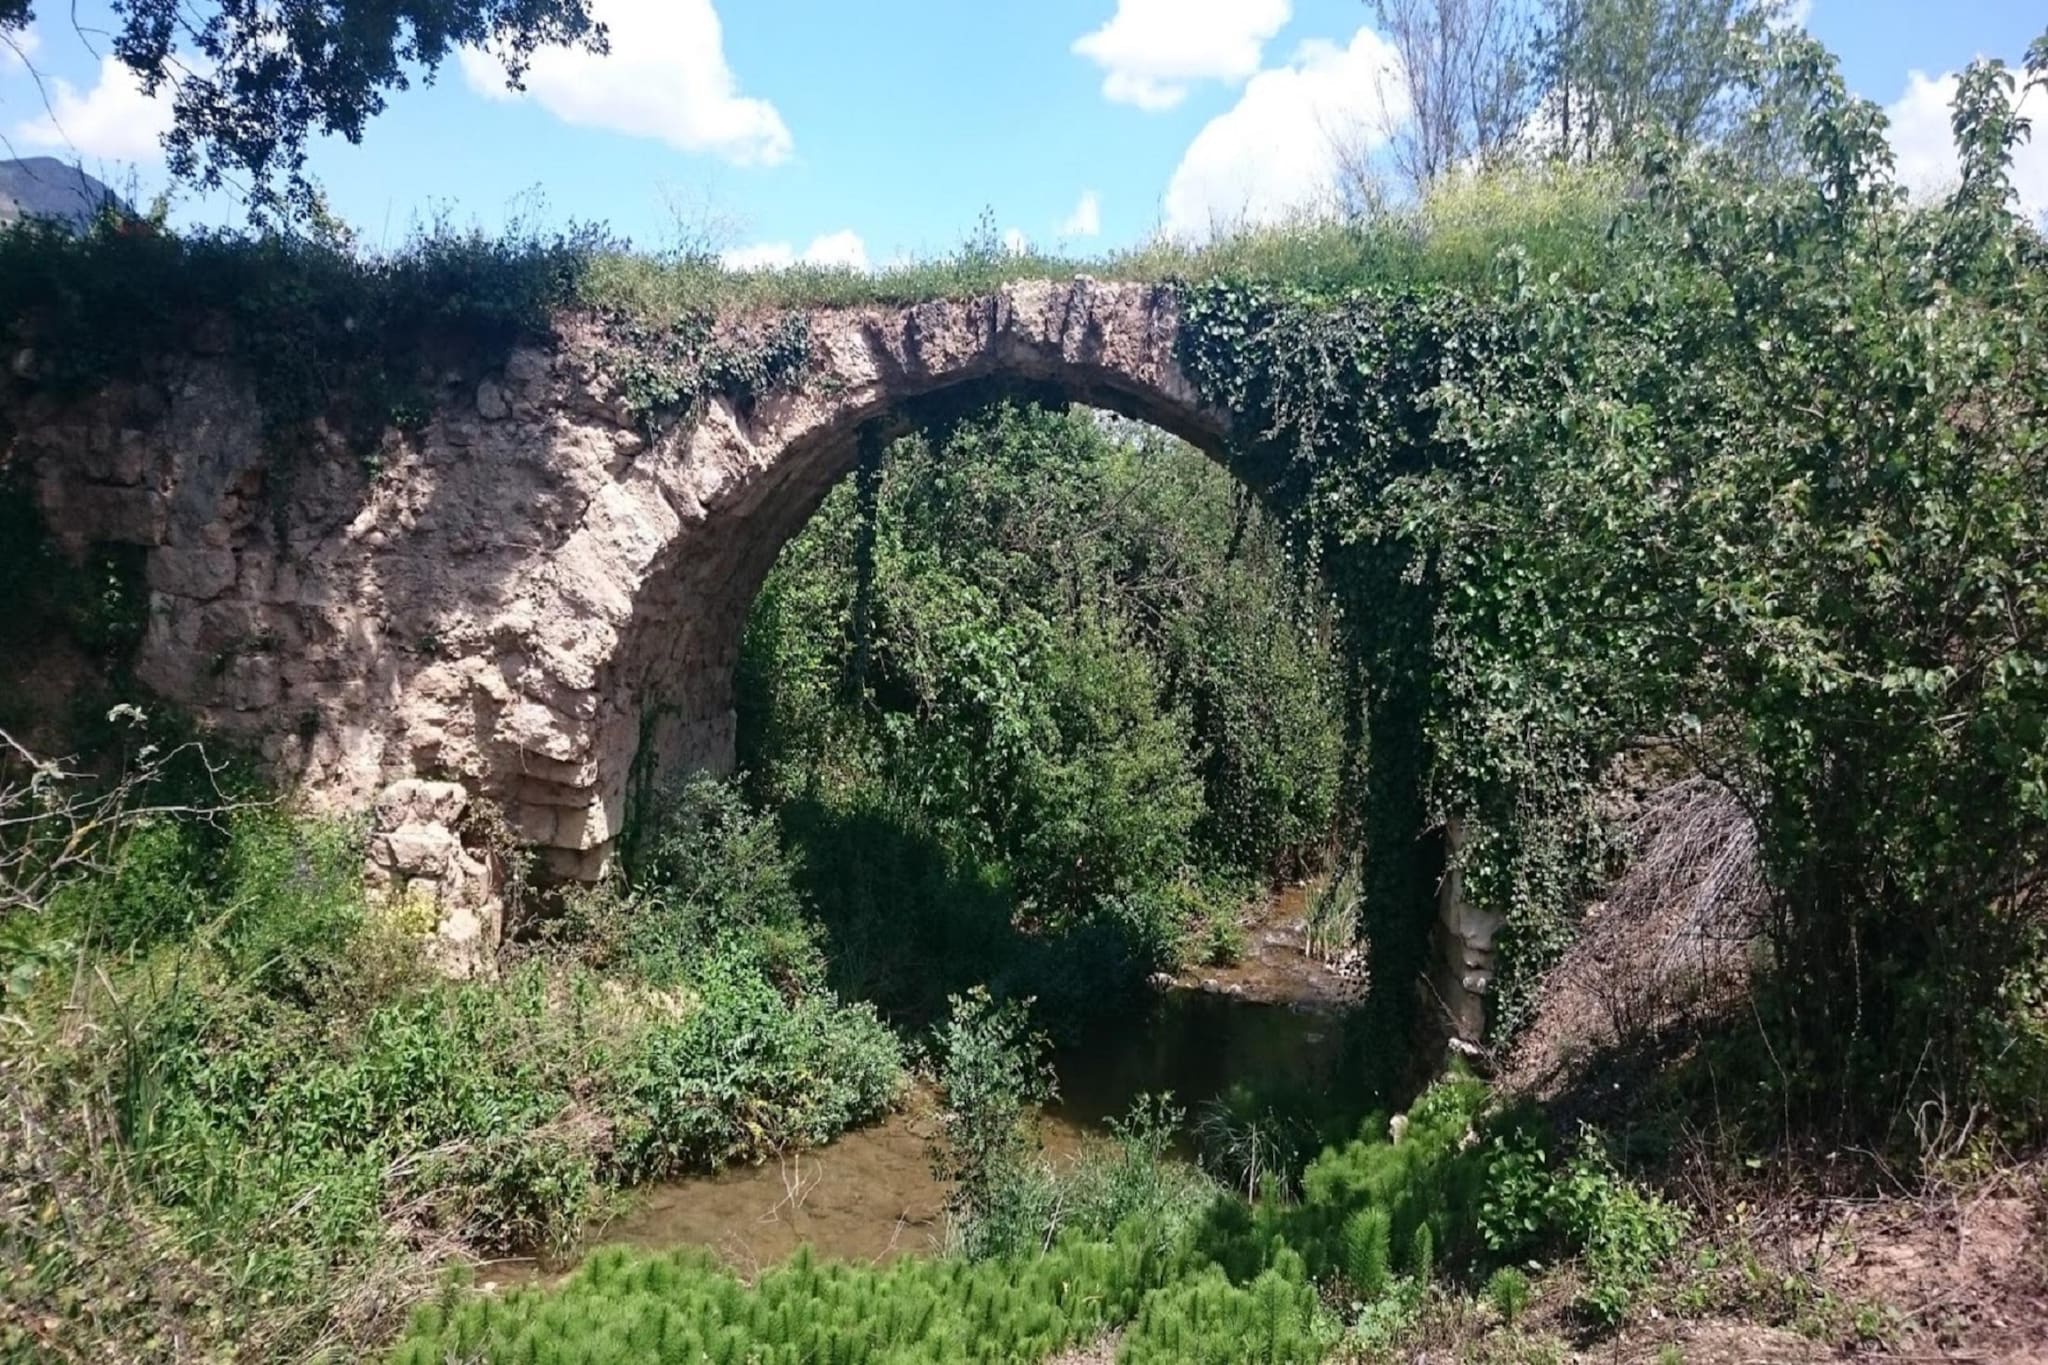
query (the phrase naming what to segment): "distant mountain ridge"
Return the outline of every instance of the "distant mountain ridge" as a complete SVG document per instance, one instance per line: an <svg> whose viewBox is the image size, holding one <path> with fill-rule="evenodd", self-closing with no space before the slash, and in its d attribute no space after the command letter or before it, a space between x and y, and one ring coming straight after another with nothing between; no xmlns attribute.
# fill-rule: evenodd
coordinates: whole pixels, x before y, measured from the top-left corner
<svg viewBox="0 0 2048 1365"><path fill-rule="evenodd" d="M53 219L79 230L90 224L103 205L110 203L123 213L132 213L132 208L102 181L55 157L36 157L0 161L0 225L31 217Z"/></svg>

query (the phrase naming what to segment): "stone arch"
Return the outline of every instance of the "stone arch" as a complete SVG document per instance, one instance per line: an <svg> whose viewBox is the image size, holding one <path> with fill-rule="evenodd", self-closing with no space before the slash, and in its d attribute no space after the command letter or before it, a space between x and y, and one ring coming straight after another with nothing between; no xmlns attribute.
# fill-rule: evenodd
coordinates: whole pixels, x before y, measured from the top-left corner
<svg viewBox="0 0 2048 1365"><path fill-rule="evenodd" d="M564 563L608 565L615 628L582 716L537 738L558 745L552 752L524 746L506 752L519 767L493 784L513 797L517 827L550 853L555 871L573 877L594 876L623 825L634 783L696 769L729 770L734 759L734 676L745 615L778 552L855 462L862 429L901 422L914 404L952 392L1021 390L1116 411L1169 431L1222 460L1230 447L1229 415L1202 402L1178 365L1177 300L1168 287L1078 281L1012 284L991 295L891 309L833 310L811 317L813 367L797 390L763 399L750 412L718 400L676 442L619 485L562 549Z"/></svg>

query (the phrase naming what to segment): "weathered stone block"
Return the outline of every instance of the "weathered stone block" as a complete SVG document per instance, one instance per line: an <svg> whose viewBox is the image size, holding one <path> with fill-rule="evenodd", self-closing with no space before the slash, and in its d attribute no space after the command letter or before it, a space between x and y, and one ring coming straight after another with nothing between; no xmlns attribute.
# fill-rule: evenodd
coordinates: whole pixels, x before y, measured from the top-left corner
<svg viewBox="0 0 2048 1365"><path fill-rule="evenodd" d="M572 881L588 884L600 881L609 874L612 862L613 850L609 844L592 849L577 850L554 847L540 849L540 869L545 876L555 881Z"/></svg>
<svg viewBox="0 0 2048 1365"><path fill-rule="evenodd" d="M468 807L469 795L462 783L409 778L392 783L380 792L374 805L379 828L392 829L408 825L438 825L452 829Z"/></svg>
<svg viewBox="0 0 2048 1365"><path fill-rule="evenodd" d="M452 861L461 855L460 843L451 831L441 825L409 824L379 836L388 852L388 865L397 872L408 877L439 878L447 872Z"/></svg>
<svg viewBox="0 0 2048 1365"><path fill-rule="evenodd" d="M161 546L147 558L146 575L149 586L158 591L200 600L209 600L219 597L235 585L237 573L236 555L231 549Z"/></svg>
<svg viewBox="0 0 2048 1365"><path fill-rule="evenodd" d="M268 655L245 654L236 657L229 664L222 677L222 697L226 704L241 712L259 711L276 705L281 693L278 659Z"/></svg>
<svg viewBox="0 0 2048 1365"><path fill-rule="evenodd" d="M162 541L168 514L166 500L149 489L87 484L67 484L53 529L64 535L87 541L105 541L154 546Z"/></svg>

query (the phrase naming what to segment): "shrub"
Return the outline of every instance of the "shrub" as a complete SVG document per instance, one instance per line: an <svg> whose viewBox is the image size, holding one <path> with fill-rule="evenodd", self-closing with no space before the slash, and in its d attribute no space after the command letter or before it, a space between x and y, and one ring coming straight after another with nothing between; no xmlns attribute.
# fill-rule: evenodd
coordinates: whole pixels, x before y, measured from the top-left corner
<svg viewBox="0 0 2048 1365"><path fill-rule="evenodd" d="M983 987L952 998L952 1014L938 1036L939 1080L946 1096L942 1141L932 1148L933 1173L955 1184L951 1207L962 1222L969 1249L1015 1240L1016 1204L1026 1185L1020 1180L1030 1144L1027 1120L1029 1107L1054 1094L1052 1072L1044 1057L1045 1038L1031 1031L1025 1002L995 1002ZM977 1235L976 1224L990 1222L989 1232Z"/></svg>
<svg viewBox="0 0 2048 1365"><path fill-rule="evenodd" d="M1514 1327L1530 1301L1531 1287L1528 1275L1514 1267L1501 1267L1486 1281L1485 1296L1505 1326Z"/></svg>
<svg viewBox="0 0 2048 1365"><path fill-rule="evenodd" d="M686 981L706 955L746 959L793 988L815 986L822 976L817 947L797 885L795 862L784 849L780 822L772 815L749 809L736 785L699 774L674 791L658 794L636 809L627 840L629 882L581 894L573 904L570 931L585 958L605 968L628 971L655 985Z"/></svg>
<svg viewBox="0 0 2048 1365"><path fill-rule="evenodd" d="M1110 1120L1111 1140L1106 1144L1091 1142L1070 1159L1020 1158L1006 1167L962 1242L976 1255L1019 1255L1048 1248L1064 1237L1108 1239L1125 1227L1142 1227L1158 1238L1162 1253L1175 1247L1224 1194L1216 1184L1169 1152L1182 1116L1167 1097L1139 1095L1123 1118Z"/></svg>
<svg viewBox="0 0 2048 1365"><path fill-rule="evenodd" d="M645 1257L617 1249L595 1253L559 1292L525 1289L502 1295L466 1297L417 1309L409 1333L388 1358L395 1365L433 1365L452 1357L487 1365L556 1357L607 1365L663 1360L930 1360L996 1362L1042 1359L1132 1319L1149 1290L1178 1278L1186 1262L1160 1252L1155 1235L1134 1225L1105 1241L1062 1240L1042 1254L975 1261L904 1258L885 1266L817 1262L806 1249L747 1284L697 1250ZM1283 1283L1268 1315L1285 1343L1301 1308L1295 1286Z"/></svg>
<svg viewBox="0 0 2048 1365"><path fill-rule="evenodd" d="M1204 1104L1193 1131L1203 1166L1211 1175L1249 1199L1270 1185L1282 1195L1292 1191L1310 1142L1310 1131L1289 1105L1274 1103L1269 1094L1240 1081L1219 1097Z"/></svg>
<svg viewBox="0 0 2048 1365"><path fill-rule="evenodd" d="M1414 1230L1409 1259L1409 1273L1420 1288L1427 1290L1433 1282L1436 1264L1434 1231L1426 1220L1417 1224Z"/></svg>
<svg viewBox="0 0 2048 1365"><path fill-rule="evenodd" d="M1328 1344L1318 1331L1315 1293L1298 1254L1283 1248L1248 1285L1234 1285L1215 1266L1150 1294L1125 1337L1118 1359L1124 1365L1162 1365L1166 1362L1195 1362L1199 1365L1238 1365L1243 1361L1265 1365L1308 1365L1321 1360Z"/></svg>
<svg viewBox="0 0 2048 1365"><path fill-rule="evenodd" d="M1371 1302L1384 1296L1390 1286L1392 1269L1391 1226L1385 1209L1370 1207L1353 1212L1344 1224L1344 1267L1354 1291L1362 1301Z"/></svg>
<svg viewBox="0 0 2048 1365"><path fill-rule="evenodd" d="M738 1161L756 1161L790 1145L817 1144L888 1109L901 1092L904 1072L901 1045L866 1006L845 1006L826 993L792 999L748 964L704 959L689 986L671 998L656 997L647 1007L651 1016L620 1058L607 1099L618 1127L618 1161L636 1179Z"/></svg>
<svg viewBox="0 0 2048 1365"><path fill-rule="evenodd" d="M209 1309L255 1327L265 1353L291 1355L324 1337L359 1342L417 1266L405 1253L414 1238L483 1254L565 1256L620 1180L821 1142L888 1107L903 1084L903 1048L867 1008L848 1008L815 983L823 973L773 827L710 790L699 794L693 864L676 852L646 895L661 924L641 937L593 935L582 961L529 951L493 982L443 980L422 969L417 939L365 911L356 832L256 806L234 812L221 831L162 822L125 841L105 876L76 883L39 925L98 935L97 971L25 976L21 1006L43 1060L23 1103L81 1109L64 1123L117 1139L124 1156L108 1227L131 1226L173 1239L195 1275L211 1278ZM684 880L712 858L730 858L735 884L720 888ZM609 978L589 965L600 958L627 969Z"/></svg>
<svg viewBox="0 0 2048 1365"><path fill-rule="evenodd" d="M1635 1296L1676 1249L1686 1227L1683 1214L1652 1194L1647 1194L1620 1177L1594 1135L1586 1134L1581 1151L1557 1183L1553 1195L1555 1216L1563 1234L1581 1249L1588 1282L1579 1305L1596 1323L1609 1327L1623 1320Z"/></svg>

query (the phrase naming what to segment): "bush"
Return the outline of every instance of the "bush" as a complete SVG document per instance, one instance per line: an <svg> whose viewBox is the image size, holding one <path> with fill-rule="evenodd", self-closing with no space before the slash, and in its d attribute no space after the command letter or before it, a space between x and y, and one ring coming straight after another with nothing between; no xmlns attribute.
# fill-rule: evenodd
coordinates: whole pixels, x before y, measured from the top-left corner
<svg viewBox="0 0 2048 1365"><path fill-rule="evenodd" d="M1030 1030L1027 1004L1016 1001L996 1003L982 987L951 999L952 1014L938 1035L939 1081L945 1093L942 1141L932 1149L934 1175L955 1185L951 1208L962 1224L963 1242L971 1252L1019 1242L1020 1201L1027 1188L1024 1166L1032 1145L1027 1125L1031 1107L1054 1094L1052 1072L1044 1056L1046 1039Z"/></svg>
<svg viewBox="0 0 2048 1365"><path fill-rule="evenodd" d="M1169 1362L1195 1362L1199 1365L1238 1365L1243 1361L1265 1365L1310 1365L1321 1360L1329 1344L1318 1332L1316 1296L1299 1255L1283 1248L1248 1285L1234 1285L1215 1267L1151 1293L1126 1336L1118 1358L1122 1365L1165 1365Z"/></svg>
<svg viewBox="0 0 2048 1365"><path fill-rule="evenodd" d="M1354 1212L1344 1223L1344 1267L1354 1292L1362 1301L1371 1302L1384 1296L1390 1286L1392 1270L1391 1227L1387 1212L1383 1208L1369 1207Z"/></svg>
<svg viewBox="0 0 2048 1365"><path fill-rule="evenodd" d="M573 902L570 932L585 959L609 969L628 971L655 985L685 981L706 957L744 958L794 989L817 986L822 965L778 819L748 807L736 786L699 774L674 792L660 793L635 812L626 841L628 882L581 895Z"/></svg>
<svg viewBox="0 0 2048 1365"><path fill-rule="evenodd" d="M135 1228L139 1246L174 1240L183 1266L209 1283L207 1308L256 1336L266 1354L292 1355L323 1339L359 1343L422 1264L409 1248L420 1243L486 1255L566 1256L621 1181L824 1141L893 1104L904 1080L903 1048L867 1008L846 1008L819 984L823 970L774 828L714 789L664 826L660 875L586 900L592 934L579 957L530 950L495 982L442 980L421 968L418 940L365 907L356 832L257 806L235 812L221 830L166 821L144 827L114 851L107 874L75 883L33 927L95 940L91 970L24 976L20 1005L39 1064L9 1092L123 1152L118 1177L85 1150L62 1161L116 1185L103 1225ZM650 913L638 924L615 911L636 898ZM7 1293L43 1294L26 1279Z"/></svg>
<svg viewBox="0 0 2048 1365"><path fill-rule="evenodd" d="M1583 1141L1581 1152L1557 1183L1553 1195L1554 1216L1562 1233L1581 1250L1588 1282L1578 1304L1598 1324L1611 1327L1624 1319L1636 1293L1647 1284L1677 1247L1687 1225L1682 1213L1620 1178L1596 1138L1589 1134Z"/></svg>
<svg viewBox="0 0 2048 1365"><path fill-rule="evenodd" d="M1515 1267L1501 1267L1486 1281L1485 1295L1505 1326L1513 1327L1525 1311L1531 1296L1531 1286L1527 1275Z"/></svg>
<svg viewBox="0 0 2048 1365"><path fill-rule="evenodd" d="M793 1001L749 964L702 960L684 998L650 1002L650 1017L618 1062L609 1100L618 1126L618 1162L631 1177L645 1178L739 1161L757 1161L790 1146L818 1144L889 1109L900 1095L904 1077L902 1047L867 1006L846 1006L826 994L805 995Z"/></svg>

